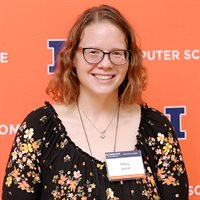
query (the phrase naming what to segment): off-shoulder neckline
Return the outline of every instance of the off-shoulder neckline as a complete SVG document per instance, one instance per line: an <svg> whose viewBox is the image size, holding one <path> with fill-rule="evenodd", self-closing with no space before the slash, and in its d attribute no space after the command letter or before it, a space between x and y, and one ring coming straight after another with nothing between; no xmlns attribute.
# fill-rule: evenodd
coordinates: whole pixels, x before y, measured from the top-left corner
<svg viewBox="0 0 200 200"><path fill-rule="evenodd" d="M102 161L98 159L91 155L75 144L75 142L69 137L66 129L62 121L59 117L58 114L50 102L46 101L45 104L45 106L49 108L50 111L53 115L56 121L61 125L61 129L62 129L65 134L66 132L66 137L68 141L68 143L74 147L74 148L78 150L79 153L92 162L95 162L97 164L105 164L105 161ZM136 140L137 140L135 147L135 149L138 149L138 139L141 132L140 130L141 130L144 114L144 109L147 108L147 105L140 105L141 111L140 120L138 128L138 132L136 136Z"/></svg>

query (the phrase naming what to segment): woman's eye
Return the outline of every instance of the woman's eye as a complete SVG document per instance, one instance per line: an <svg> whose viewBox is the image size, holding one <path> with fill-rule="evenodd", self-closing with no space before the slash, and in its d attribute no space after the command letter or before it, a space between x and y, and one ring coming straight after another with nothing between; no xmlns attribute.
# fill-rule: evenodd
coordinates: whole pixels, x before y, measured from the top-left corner
<svg viewBox="0 0 200 200"><path fill-rule="evenodd" d="M112 55L117 56L122 56L122 52L116 51L112 53L114 54Z"/></svg>
<svg viewBox="0 0 200 200"><path fill-rule="evenodd" d="M92 54L99 54L99 51L95 50L90 50L89 53Z"/></svg>

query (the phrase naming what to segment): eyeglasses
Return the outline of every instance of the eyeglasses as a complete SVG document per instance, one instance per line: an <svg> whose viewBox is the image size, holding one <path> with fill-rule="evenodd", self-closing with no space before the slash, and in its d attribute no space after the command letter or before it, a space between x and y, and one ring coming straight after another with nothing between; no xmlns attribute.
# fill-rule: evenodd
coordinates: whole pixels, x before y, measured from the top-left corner
<svg viewBox="0 0 200 200"><path fill-rule="evenodd" d="M130 53L130 51L128 50L114 50L109 52L105 52L99 49L93 48L85 48L79 47L76 49L82 51L85 61L91 64L96 64L100 63L103 59L105 55L106 54L107 54L111 62L116 65L122 65L126 64L129 59Z"/></svg>

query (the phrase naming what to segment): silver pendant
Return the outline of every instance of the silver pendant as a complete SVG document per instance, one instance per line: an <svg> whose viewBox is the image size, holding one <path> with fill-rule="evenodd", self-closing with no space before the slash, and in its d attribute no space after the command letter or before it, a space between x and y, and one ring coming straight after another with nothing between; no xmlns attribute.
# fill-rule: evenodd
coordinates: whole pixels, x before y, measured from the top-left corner
<svg viewBox="0 0 200 200"><path fill-rule="evenodd" d="M100 138L104 139L105 137L104 133L106 132L101 132L100 137Z"/></svg>

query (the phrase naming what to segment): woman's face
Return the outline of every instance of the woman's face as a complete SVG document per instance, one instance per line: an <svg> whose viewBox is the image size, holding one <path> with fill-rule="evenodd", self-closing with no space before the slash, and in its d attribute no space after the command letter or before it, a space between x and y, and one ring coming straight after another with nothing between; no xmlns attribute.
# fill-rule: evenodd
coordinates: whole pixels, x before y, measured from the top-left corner
<svg viewBox="0 0 200 200"><path fill-rule="evenodd" d="M124 65L119 65L113 64L110 60L108 55L106 54L103 59L99 63L95 64L90 64L85 60L83 55L82 50L77 50L74 61L75 66L77 71L77 75L79 79L80 83L80 92L86 92L90 94L94 94L109 95L118 93L118 89L120 85L123 81L126 75L129 66L128 61ZM108 22L98 22L100 23L95 23L87 26L84 30L78 47L85 48L92 48L99 49L105 52L109 52L115 50L127 50L127 46L125 40L125 36L119 28L112 24ZM96 56L97 52L95 51L89 51L90 56ZM114 56L118 56L117 52Z"/></svg>

